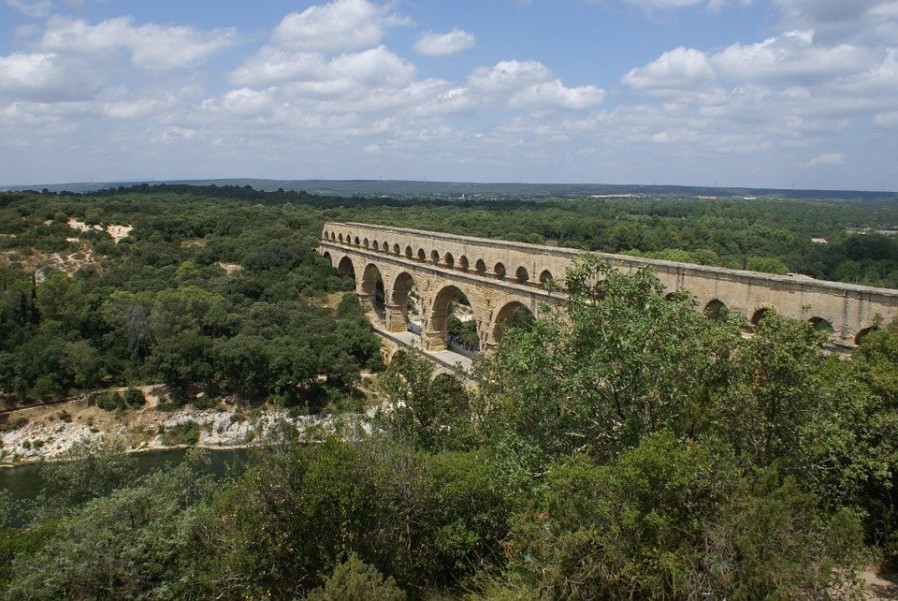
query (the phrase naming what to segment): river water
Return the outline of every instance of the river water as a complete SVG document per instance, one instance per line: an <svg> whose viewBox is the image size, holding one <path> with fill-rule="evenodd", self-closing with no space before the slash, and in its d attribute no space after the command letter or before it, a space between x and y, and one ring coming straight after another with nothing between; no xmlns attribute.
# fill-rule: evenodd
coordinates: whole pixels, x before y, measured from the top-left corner
<svg viewBox="0 0 898 601"><path fill-rule="evenodd" d="M42 465L38 463L0 469L0 490L5 491L11 495L13 503L17 504L30 501L37 497L41 490L43 484L41 476ZM139 474L144 475L154 470L176 465L182 461L186 453L185 449L175 449L133 454ZM231 465L238 469L250 456L250 451L242 449L209 451L211 461L210 470L215 476L220 477L226 474ZM14 520L13 526L20 525L19 520Z"/></svg>

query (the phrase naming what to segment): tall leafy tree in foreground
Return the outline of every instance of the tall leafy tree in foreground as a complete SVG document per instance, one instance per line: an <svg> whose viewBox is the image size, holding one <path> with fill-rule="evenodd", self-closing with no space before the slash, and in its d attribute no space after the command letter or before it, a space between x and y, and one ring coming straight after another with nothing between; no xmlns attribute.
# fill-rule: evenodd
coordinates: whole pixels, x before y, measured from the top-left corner
<svg viewBox="0 0 898 601"><path fill-rule="evenodd" d="M526 329L515 329L505 336L497 356L483 363L479 377L481 411L487 438L505 438L504 448L517 452L523 464L536 469L558 455L581 452L603 462L616 456L621 450L636 445L643 436L666 428L692 434L706 426L708 392L726 378L727 362L737 343L736 322L711 323L696 312L684 292L666 298L659 280L646 268L628 276L593 256L587 256L569 273L564 284L569 299L564 309Z"/></svg>
<svg viewBox="0 0 898 601"><path fill-rule="evenodd" d="M569 297L565 310L527 330L514 330L505 336L497 354L480 365L477 426L484 444L495 452L504 482L521 493L520 511L510 538L515 547L509 575L543 598L690 598L703 594L740 599L812 597L855 590L851 577L860 563L864 490L874 483L889 490L898 430L891 411L865 383L854 367L824 353L822 336L810 326L770 315L745 339L738 318L717 322L697 313L686 294L666 295L656 277L645 269L625 275L593 258L586 258L568 276L564 284Z"/></svg>

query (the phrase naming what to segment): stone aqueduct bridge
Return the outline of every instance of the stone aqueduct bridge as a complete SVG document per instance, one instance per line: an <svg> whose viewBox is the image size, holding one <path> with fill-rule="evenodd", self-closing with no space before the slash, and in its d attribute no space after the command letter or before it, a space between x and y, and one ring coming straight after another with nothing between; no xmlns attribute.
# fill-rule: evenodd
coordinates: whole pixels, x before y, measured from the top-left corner
<svg viewBox="0 0 898 601"><path fill-rule="evenodd" d="M408 330L407 298L414 287L422 313L421 344L426 351L438 351L446 348L446 330L450 302L460 290L470 302L482 349L492 350L517 312L524 307L537 316L543 306L563 303L563 294L547 292L542 285L548 278L561 278L582 251L578 250L357 223L325 223L318 248L341 274L355 276L357 294L373 306L378 279L382 280L384 295L384 328L392 333ZM791 318L810 321L832 330L831 343L848 351L868 332L898 316L898 291L816 280L800 276L781 276L745 271L598 253L601 257L628 274L645 265L650 265L667 290L685 289L693 295L697 309L713 316L724 310L743 312L753 325L769 309Z"/></svg>

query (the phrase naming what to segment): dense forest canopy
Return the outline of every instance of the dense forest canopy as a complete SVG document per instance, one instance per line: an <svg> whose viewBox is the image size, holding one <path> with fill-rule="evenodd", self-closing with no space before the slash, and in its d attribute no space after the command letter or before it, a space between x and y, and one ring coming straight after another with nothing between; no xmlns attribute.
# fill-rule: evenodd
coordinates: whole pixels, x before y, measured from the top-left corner
<svg viewBox="0 0 898 601"><path fill-rule="evenodd" d="M378 363L377 344L350 289L313 250L323 221L361 221L612 250L707 258L709 263L794 268L800 262L842 272L841 279L889 285L898 270L893 236L851 233L853 229L887 229L897 222L894 207L873 203L605 199L496 203L322 198L245 190L153 188L148 186L84 195L10 193L2 196L0 378L8 404L31 402L86 387L163 380L178 389L194 386L313 411L347 394L363 366L381 371L376 386L384 405L374 417L370 434L303 446L290 426L278 430L244 471L217 482L206 476L200 452L177 468L137 478L128 457L107 449L70 464L47 467L47 480L64 493L24 510L25 525L0 529L0 597L11 599L599 599L848 599L858 595L857 571L869 562L898 562L898 329L893 324L867 336L849 361L827 353L815 327L768 314L747 338L739 315L712 321L694 310L684 292L670 299L650 270L624 275L588 255L560 283L569 294L566 306L510 328L493 356L478 358L469 388L414 353L398 355L387 369ZM127 236L114 239L108 226L131 226ZM91 227L80 234L69 225L72 218ZM58 268L37 274L50 261Z"/></svg>
<svg viewBox="0 0 898 601"><path fill-rule="evenodd" d="M4 265L0 270L0 384L7 403L45 399L77 389L160 380L181 390L197 382L216 390L238 392L249 399L276 396L288 405L324 401L357 380L360 368L379 365L378 345L352 295L333 310L323 307L322 296L351 290L313 250L321 222L315 212L289 204L261 206L223 199L215 201L171 193L148 196L118 195L104 199L6 194L0 216ZM108 225L131 228L126 236L114 241Z"/></svg>

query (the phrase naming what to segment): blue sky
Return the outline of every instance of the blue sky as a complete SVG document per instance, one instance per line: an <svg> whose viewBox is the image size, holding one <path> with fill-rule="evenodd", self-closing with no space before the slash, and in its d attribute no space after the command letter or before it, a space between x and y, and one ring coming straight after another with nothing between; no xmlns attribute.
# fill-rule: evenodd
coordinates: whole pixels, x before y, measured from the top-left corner
<svg viewBox="0 0 898 601"><path fill-rule="evenodd" d="M621 183L898 190L898 0L337 0L314 2L207 0L0 0L0 185L72 182L249 177L283 179L413 179L496 182Z"/></svg>

